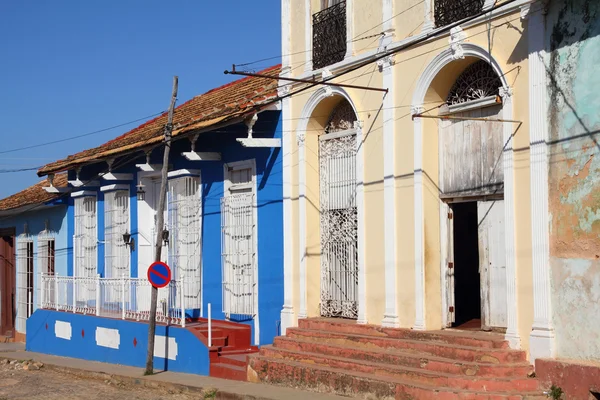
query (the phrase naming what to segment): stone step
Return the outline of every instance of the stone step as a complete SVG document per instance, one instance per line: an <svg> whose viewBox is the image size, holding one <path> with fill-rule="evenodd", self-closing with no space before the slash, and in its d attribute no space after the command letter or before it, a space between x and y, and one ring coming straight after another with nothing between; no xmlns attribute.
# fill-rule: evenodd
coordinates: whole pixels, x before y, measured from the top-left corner
<svg viewBox="0 0 600 400"><path fill-rule="evenodd" d="M396 378L408 382L443 388L447 388L476 391L488 391L513 393L534 391L538 389L538 382L534 379L530 379L525 376L519 378L515 377L506 378L484 377L473 377L426 370L398 365L388 365L365 361L360 361L327 355L286 350L265 345L261 350L260 355L272 359L282 359L314 365L324 366L342 370L365 373L384 378Z"/></svg>
<svg viewBox="0 0 600 400"><path fill-rule="evenodd" d="M227 355L219 355L218 363L224 364L233 365L245 368L247 365L247 354L231 354Z"/></svg>
<svg viewBox="0 0 600 400"><path fill-rule="evenodd" d="M499 364L477 363L465 361L458 361L423 353L404 352L400 350L384 350L372 348L361 348L319 343L294 338L282 337L276 337L273 347L287 350L319 354L329 356L336 356L356 360L360 360L379 363L383 366L387 364L397 365L464 376L493 377L524 377L533 370L533 366L526 362L510 364Z"/></svg>
<svg viewBox="0 0 600 400"><path fill-rule="evenodd" d="M232 380L243 381L247 381L247 366L242 366L234 365L218 362L220 363L210 363L210 376L213 377Z"/></svg>
<svg viewBox="0 0 600 400"><path fill-rule="evenodd" d="M335 320L320 318L298 319L298 327L304 329L326 331L334 331L340 333L357 334L361 335L425 341L459 345L473 347L508 349L509 345L503 336L495 333L481 332L465 332L454 330L432 331L417 331L409 329L390 328L374 325L366 325L358 324L354 321L340 320Z"/></svg>
<svg viewBox="0 0 600 400"><path fill-rule="evenodd" d="M306 330L298 328L287 328L287 337L322 343L348 346L353 347L388 349L394 349L417 353L425 353L446 358L463 361L498 364L523 362L527 359L525 352L506 349L501 349L463 346L432 342L413 340L340 333L329 331Z"/></svg>
<svg viewBox="0 0 600 400"><path fill-rule="evenodd" d="M354 397L361 397L369 395L375 398L393 398L397 400L427 400L431 399L444 400L466 399L473 400L541 400L546 398L541 391L514 393L509 394L500 392L467 390L438 387L404 380L392 377L383 377L367 373L318 365L310 365L295 361L289 360L268 358L260 355L249 356L248 377L250 381L267 383L297 387L306 390L325 392Z"/></svg>

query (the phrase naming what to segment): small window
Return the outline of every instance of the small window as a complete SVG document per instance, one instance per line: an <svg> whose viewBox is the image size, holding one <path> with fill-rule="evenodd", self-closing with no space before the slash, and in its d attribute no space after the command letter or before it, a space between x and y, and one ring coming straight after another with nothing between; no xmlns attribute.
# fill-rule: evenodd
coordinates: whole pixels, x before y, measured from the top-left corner
<svg viewBox="0 0 600 400"><path fill-rule="evenodd" d="M16 328L18 332L26 333L26 320L30 317L33 312L34 276L34 249L33 238L24 234L18 238L17 253L17 323Z"/></svg>

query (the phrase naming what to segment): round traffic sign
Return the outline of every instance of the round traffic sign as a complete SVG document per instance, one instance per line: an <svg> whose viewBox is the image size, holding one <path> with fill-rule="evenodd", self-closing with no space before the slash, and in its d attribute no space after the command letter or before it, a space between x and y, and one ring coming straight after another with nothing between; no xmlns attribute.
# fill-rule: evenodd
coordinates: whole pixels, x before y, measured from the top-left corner
<svg viewBox="0 0 600 400"><path fill-rule="evenodd" d="M171 271L169 267L166 263L160 262L153 262L148 269L148 279L152 286L157 288L161 288L166 286L170 283L171 279Z"/></svg>

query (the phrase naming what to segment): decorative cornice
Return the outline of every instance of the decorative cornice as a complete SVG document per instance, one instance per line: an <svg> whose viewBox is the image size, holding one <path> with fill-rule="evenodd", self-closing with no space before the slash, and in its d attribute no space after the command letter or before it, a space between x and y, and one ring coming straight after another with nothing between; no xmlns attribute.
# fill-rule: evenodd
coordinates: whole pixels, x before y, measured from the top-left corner
<svg viewBox="0 0 600 400"><path fill-rule="evenodd" d="M411 115L417 115L423 113L425 110L423 106L421 105L415 105L411 106Z"/></svg>
<svg viewBox="0 0 600 400"><path fill-rule="evenodd" d="M503 86L499 88L499 94L501 98L505 101L511 98L513 94L513 89L510 87L503 87Z"/></svg>
<svg viewBox="0 0 600 400"><path fill-rule="evenodd" d="M297 144L299 147L304 146L306 135L306 133L304 132L298 132L296 136L297 142Z"/></svg>
<svg viewBox="0 0 600 400"><path fill-rule="evenodd" d="M451 53L454 60L463 59L465 58L464 53L463 47L462 45L467 36L465 32L463 31L461 27L457 26L450 30L450 36L449 41Z"/></svg>
<svg viewBox="0 0 600 400"><path fill-rule="evenodd" d="M389 68L394 65L394 55L390 55L378 60L377 61L377 65L380 72L382 72L386 69Z"/></svg>

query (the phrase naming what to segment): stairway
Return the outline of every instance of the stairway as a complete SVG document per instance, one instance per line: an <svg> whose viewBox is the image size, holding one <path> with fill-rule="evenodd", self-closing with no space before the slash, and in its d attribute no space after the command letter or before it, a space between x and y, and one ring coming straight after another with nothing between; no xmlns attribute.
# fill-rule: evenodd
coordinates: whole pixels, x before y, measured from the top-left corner
<svg viewBox="0 0 600 400"><path fill-rule="evenodd" d="M388 328L370 325L358 325L353 321L325 319L299 319L299 328L288 328L286 336L276 338L273 345L261 347L260 352L249 357L248 376L249 381L297 387L302 389L356 397L395 399L456 399L495 400L546 399L539 387L538 381L527 376L534 368L527 362L525 352L508 349L508 343L499 335L482 332L463 332L451 330L428 332Z"/></svg>
<svg viewBox="0 0 600 400"><path fill-rule="evenodd" d="M248 325L218 320L212 320L212 345L209 349L210 370L209 375L213 377L243 381L247 381L247 358L249 354L257 353L259 348L251 345L251 327ZM208 348L208 321L205 319L199 319L194 321L186 322L186 328L190 331L204 343Z"/></svg>

